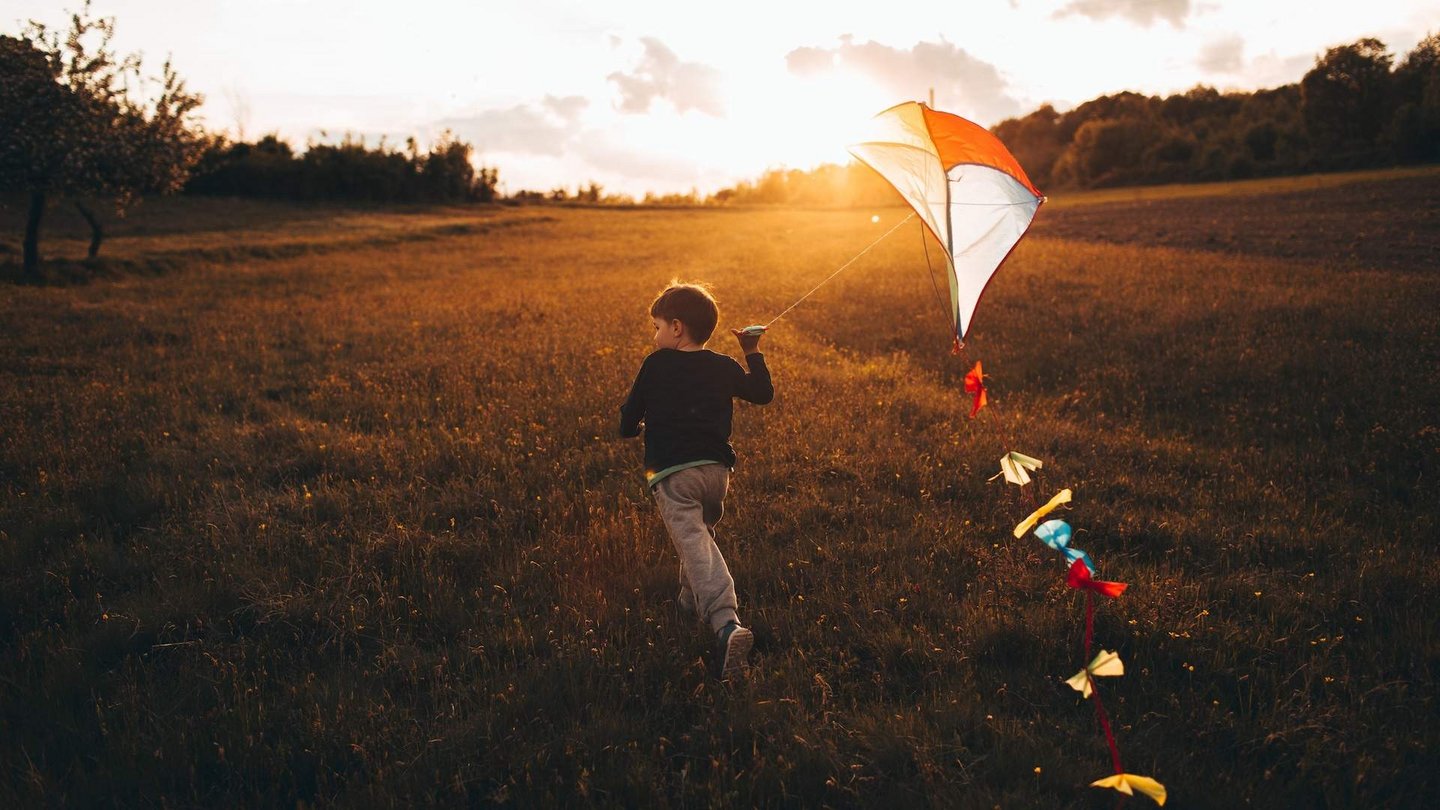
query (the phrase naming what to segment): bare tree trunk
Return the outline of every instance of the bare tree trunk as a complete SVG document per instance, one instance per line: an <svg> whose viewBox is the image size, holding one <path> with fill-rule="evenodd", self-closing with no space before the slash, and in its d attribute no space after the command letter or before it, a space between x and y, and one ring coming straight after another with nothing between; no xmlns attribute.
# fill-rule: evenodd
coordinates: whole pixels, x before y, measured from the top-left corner
<svg viewBox="0 0 1440 810"><path fill-rule="evenodd" d="M75 200L75 207L90 226L92 232L92 236L88 251L88 258L95 259L98 255L104 235L100 221L96 216L93 211L79 200Z"/></svg>
<svg viewBox="0 0 1440 810"><path fill-rule="evenodd" d="M21 280L25 282L37 282L41 280L39 268L39 236L41 220L45 209L46 197L44 191L31 191L30 202L23 246L23 260Z"/></svg>

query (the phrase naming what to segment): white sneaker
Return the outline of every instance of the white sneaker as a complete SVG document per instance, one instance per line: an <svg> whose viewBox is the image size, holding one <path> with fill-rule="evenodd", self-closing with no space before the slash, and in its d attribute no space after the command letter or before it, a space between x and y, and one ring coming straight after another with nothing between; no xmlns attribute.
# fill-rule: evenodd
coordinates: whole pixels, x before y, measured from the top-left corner
<svg viewBox="0 0 1440 810"><path fill-rule="evenodd" d="M718 633L717 651L718 667L721 680L729 680L743 673L748 666L747 658L754 641L753 633L748 629L741 626L736 621L730 621Z"/></svg>

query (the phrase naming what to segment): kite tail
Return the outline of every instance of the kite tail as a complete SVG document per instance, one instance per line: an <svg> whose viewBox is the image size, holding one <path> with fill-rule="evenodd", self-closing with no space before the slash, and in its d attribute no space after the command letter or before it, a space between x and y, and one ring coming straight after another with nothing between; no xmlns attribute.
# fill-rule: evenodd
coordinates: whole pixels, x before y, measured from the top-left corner
<svg viewBox="0 0 1440 810"><path fill-rule="evenodd" d="M1115 774L1120 774L1124 772L1119 752L1107 714L1104 709L1098 686L1087 672L1086 676L1090 683L1097 716L1104 732L1111 756Z"/></svg>
<svg viewBox="0 0 1440 810"><path fill-rule="evenodd" d="M1086 610L1085 625L1084 648L1082 660L1086 661L1090 660L1093 636L1094 612L1093 595L1088 589L1085 593L1085 604Z"/></svg>
<svg viewBox="0 0 1440 810"><path fill-rule="evenodd" d="M1086 668L1086 678L1090 685L1098 719L1104 732L1116 774L1124 773L1120 756L1111 726L1101 700L1098 686ZM1094 613L1093 595L1088 589L1085 593L1086 616L1085 621L1084 654L1082 660L1090 661L1093 637Z"/></svg>

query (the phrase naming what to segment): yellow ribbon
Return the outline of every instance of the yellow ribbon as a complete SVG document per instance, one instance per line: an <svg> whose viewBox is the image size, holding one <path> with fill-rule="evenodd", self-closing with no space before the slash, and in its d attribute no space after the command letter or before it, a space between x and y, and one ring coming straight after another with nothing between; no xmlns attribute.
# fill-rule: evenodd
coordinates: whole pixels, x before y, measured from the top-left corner
<svg viewBox="0 0 1440 810"><path fill-rule="evenodd" d="M1112 788L1126 795L1133 795L1133 791L1139 791L1154 800L1158 805L1164 806L1167 796L1166 789L1162 784L1151 778L1127 773L1117 774L1092 782L1091 786Z"/></svg>
<svg viewBox="0 0 1440 810"><path fill-rule="evenodd" d="M1062 490L1046 504L1033 512L1024 520L1016 526L1013 532L1015 538L1021 538L1043 517L1062 504L1069 503L1072 497L1072 491L1067 488Z"/></svg>

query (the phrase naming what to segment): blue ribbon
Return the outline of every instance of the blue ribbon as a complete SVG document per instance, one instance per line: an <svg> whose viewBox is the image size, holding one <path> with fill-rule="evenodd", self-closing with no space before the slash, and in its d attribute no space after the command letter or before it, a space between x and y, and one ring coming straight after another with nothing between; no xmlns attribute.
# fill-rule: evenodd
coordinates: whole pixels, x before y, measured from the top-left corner
<svg viewBox="0 0 1440 810"><path fill-rule="evenodd" d="M1066 556L1066 565L1073 565L1075 560L1083 560L1092 575L1098 573L1096 568L1087 553L1069 545L1072 538L1072 529L1068 523L1060 519L1052 519L1040 524L1033 533L1043 542L1052 549L1062 552Z"/></svg>

